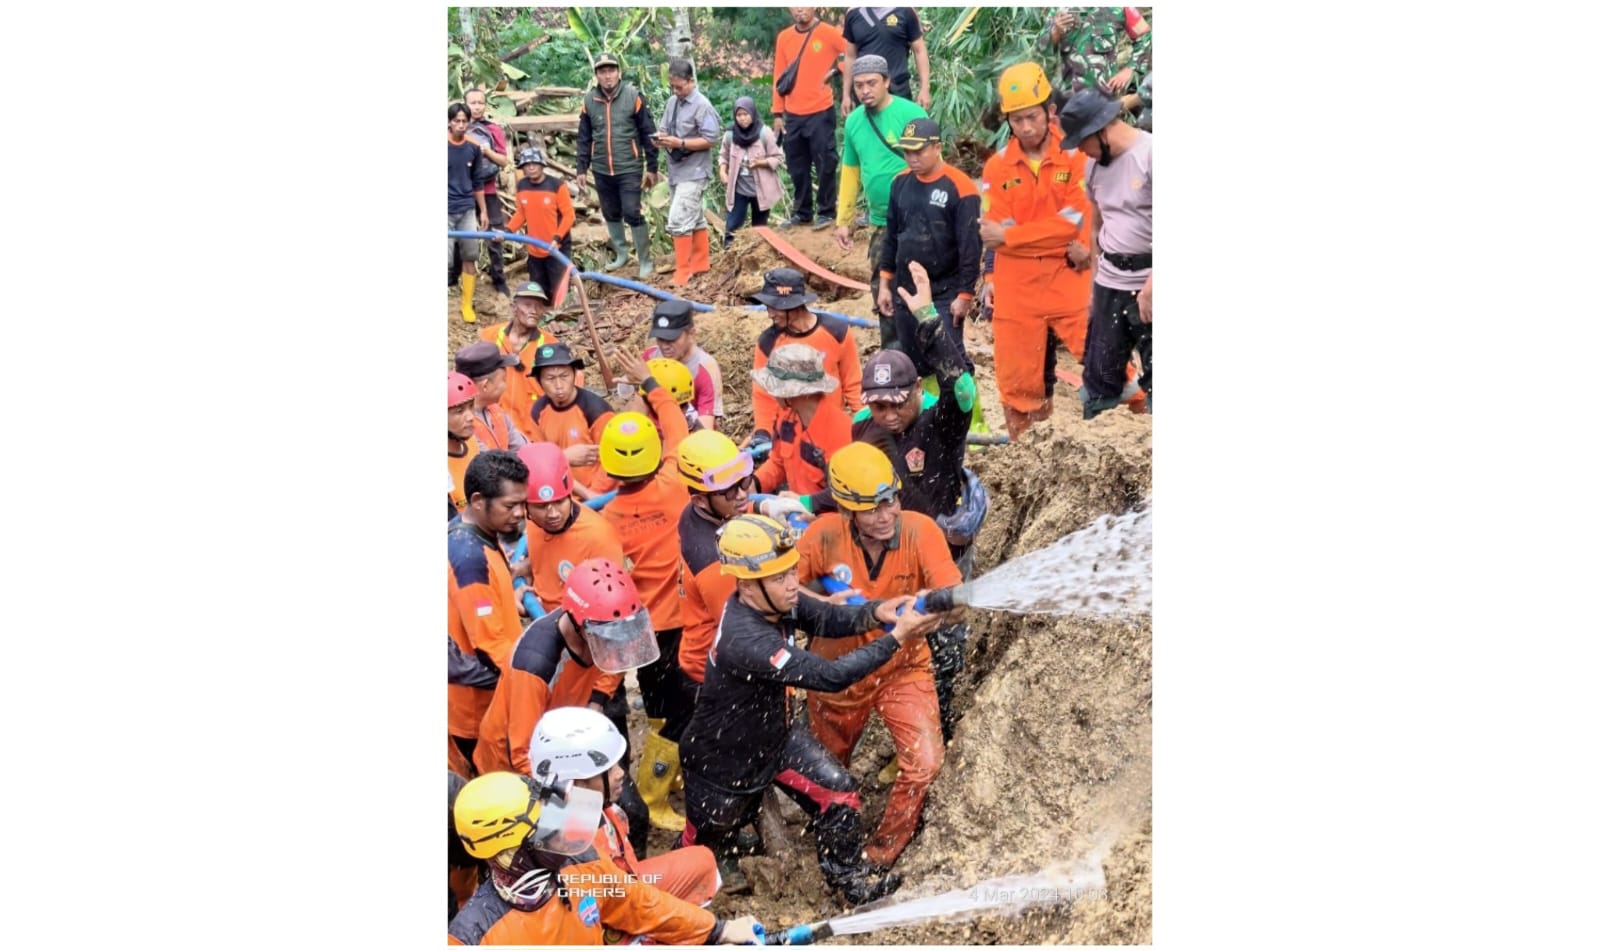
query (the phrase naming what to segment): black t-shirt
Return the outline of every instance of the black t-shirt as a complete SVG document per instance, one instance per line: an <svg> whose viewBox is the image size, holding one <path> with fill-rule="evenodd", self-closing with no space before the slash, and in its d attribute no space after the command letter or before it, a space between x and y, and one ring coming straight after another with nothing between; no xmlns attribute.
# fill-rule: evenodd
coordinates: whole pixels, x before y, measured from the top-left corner
<svg viewBox="0 0 1600 950"><path fill-rule="evenodd" d="M449 149L448 172L448 211L453 215L475 208L476 203L474 193L480 187L475 180L480 164L488 162L477 145L466 139L460 144L447 141Z"/></svg>
<svg viewBox="0 0 1600 950"><path fill-rule="evenodd" d="M884 57L889 66L890 90L894 95L909 98L909 84L908 55L910 44L924 36L915 9L905 7L883 8L849 8L846 14L843 29L845 39L856 46L856 56L877 55ZM884 11L881 17L876 14L878 10Z"/></svg>

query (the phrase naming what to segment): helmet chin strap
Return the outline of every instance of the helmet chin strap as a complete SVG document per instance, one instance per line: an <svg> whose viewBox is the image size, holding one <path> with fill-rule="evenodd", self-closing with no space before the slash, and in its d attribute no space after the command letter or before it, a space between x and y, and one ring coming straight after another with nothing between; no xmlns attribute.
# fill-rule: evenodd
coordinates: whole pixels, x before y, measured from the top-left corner
<svg viewBox="0 0 1600 950"><path fill-rule="evenodd" d="M772 613L781 617L786 612L777 608L770 597L765 586L767 578L762 578L758 580L758 585L763 597Z"/></svg>

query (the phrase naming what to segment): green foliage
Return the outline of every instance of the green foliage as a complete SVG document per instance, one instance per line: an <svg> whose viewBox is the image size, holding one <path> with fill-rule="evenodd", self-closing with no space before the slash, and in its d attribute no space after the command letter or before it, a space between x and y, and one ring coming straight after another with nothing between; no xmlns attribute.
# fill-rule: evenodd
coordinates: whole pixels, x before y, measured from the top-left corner
<svg viewBox="0 0 1600 950"><path fill-rule="evenodd" d="M794 23L786 7L735 7L711 7L711 15L703 27L703 35L707 45L715 50L732 48L758 54L770 59L778 32ZM837 25L843 22L841 17L831 17L830 21Z"/></svg>
<svg viewBox="0 0 1600 950"><path fill-rule="evenodd" d="M1050 72L1053 64L1042 59L1036 45L1037 36L1045 27L1055 7L926 7L919 9L930 51L932 107L929 112L944 128L957 130L956 138L969 138L992 147L1004 142L1008 130L993 111L999 74L1012 64L1029 60L1039 61Z"/></svg>

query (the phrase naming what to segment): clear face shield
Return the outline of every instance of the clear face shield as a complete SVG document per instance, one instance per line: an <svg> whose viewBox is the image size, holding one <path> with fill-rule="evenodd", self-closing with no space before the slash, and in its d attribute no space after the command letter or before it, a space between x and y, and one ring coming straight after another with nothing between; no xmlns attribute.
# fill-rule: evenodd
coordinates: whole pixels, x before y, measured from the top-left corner
<svg viewBox="0 0 1600 950"><path fill-rule="evenodd" d="M604 797L601 792L577 786L572 781L560 781L547 786L540 792L542 807L531 841L534 849L569 856L580 854L592 846L596 832L599 827L604 806Z"/></svg>
<svg viewBox="0 0 1600 950"><path fill-rule="evenodd" d="M582 624L583 635L590 650L592 661L602 671L608 673L621 673L647 665L657 660L660 652L648 611L642 608L632 616L610 621L588 621Z"/></svg>

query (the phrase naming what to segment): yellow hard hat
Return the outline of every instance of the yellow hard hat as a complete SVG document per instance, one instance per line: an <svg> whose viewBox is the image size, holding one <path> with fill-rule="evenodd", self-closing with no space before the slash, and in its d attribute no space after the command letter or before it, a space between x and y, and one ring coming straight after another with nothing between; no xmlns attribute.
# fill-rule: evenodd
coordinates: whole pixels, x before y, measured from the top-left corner
<svg viewBox="0 0 1600 950"><path fill-rule="evenodd" d="M473 857L488 860L503 851L519 847L535 831L541 807L523 776L512 772L493 772L474 778L462 788L455 801L453 816L457 835L466 851Z"/></svg>
<svg viewBox="0 0 1600 950"><path fill-rule="evenodd" d="M876 446L863 442L852 442L836 451L828 462L828 489L840 508L852 511L870 511L885 502L894 500L903 485L889 458Z"/></svg>
<svg viewBox="0 0 1600 950"><path fill-rule="evenodd" d="M741 451L729 437L718 431L702 430L690 434L679 444L677 465L690 491L718 492L728 490L753 472L753 461L749 452Z"/></svg>
<svg viewBox="0 0 1600 950"><path fill-rule="evenodd" d="M734 517L718 533L718 552L722 573L743 579L758 579L784 573L799 563L799 552L794 548L799 536L793 529L763 515L746 514Z"/></svg>
<svg viewBox="0 0 1600 950"><path fill-rule="evenodd" d="M643 478L653 475L659 467L662 455L662 445L656 425L645 415L637 412L622 412L613 416L603 429L599 444L599 460L603 470L614 478L623 479Z"/></svg>
<svg viewBox="0 0 1600 950"><path fill-rule="evenodd" d="M689 370L682 362L661 356L648 361L647 366L658 384L666 388L680 406L689 404L694 396L693 380Z"/></svg>
<svg viewBox="0 0 1600 950"><path fill-rule="evenodd" d="M1052 94L1052 89L1044 69L1037 63L1031 61L1016 64L1006 69L999 78L998 87L1000 102L1000 111L1005 114L1031 107L1046 102Z"/></svg>

